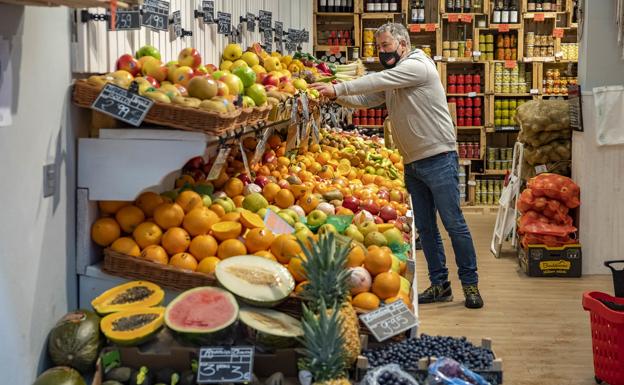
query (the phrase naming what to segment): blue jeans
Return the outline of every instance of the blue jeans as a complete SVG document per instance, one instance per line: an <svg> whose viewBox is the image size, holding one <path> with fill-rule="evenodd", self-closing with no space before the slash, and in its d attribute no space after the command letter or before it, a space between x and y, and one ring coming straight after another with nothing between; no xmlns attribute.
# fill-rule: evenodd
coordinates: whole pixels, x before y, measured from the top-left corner
<svg viewBox="0 0 624 385"><path fill-rule="evenodd" d="M460 207L460 201L458 171L458 156L456 152L447 152L417 161L405 165L405 184L412 198L414 222L419 233L422 246L428 265L429 277L432 284L442 284L448 281L448 270L446 266L446 257L437 223L436 212L439 212L443 224L450 236L460 279L463 285L478 284L476 253L472 238Z"/></svg>

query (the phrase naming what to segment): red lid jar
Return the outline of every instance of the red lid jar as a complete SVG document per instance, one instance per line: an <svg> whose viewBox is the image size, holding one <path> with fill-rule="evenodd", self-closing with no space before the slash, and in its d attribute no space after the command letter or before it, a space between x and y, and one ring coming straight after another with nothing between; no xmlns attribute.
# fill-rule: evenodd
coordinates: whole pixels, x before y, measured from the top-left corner
<svg viewBox="0 0 624 385"><path fill-rule="evenodd" d="M473 102L472 98L466 97L468 98L464 98L464 103L465 107L473 107Z"/></svg>
<svg viewBox="0 0 624 385"><path fill-rule="evenodd" d="M475 107L481 107L482 105L482 103L481 98L474 98L473 105Z"/></svg>
<svg viewBox="0 0 624 385"><path fill-rule="evenodd" d="M459 74L458 76L457 74L457 83L458 85L462 85L465 84L465 78L463 74Z"/></svg>
<svg viewBox="0 0 624 385"><path fill-rule="evenodd" d="M452 84L456 84L457 82L457 76L454 74L450 74L448 77L448 81L449 85Z"/></svg>
<svg viewBox="0 0 624 385"><path fill-rule="evenodd" d="M473 119L472 117L469 117L465 118L465 126L473 126Z"/></svg>
<svg viewBox="0 0 624 385"><path fill-rule="evenodd" d="M472 83L475 84L479 84L479 86L481 82L481 78L479 74L474 74L472 77Z"/></svg>
<svg viewBox="0 0 624 385"><path fill-rule="evenodd" d="M473 82L473 76L469 74L468 74L464 76L465 84L472 84Z"/></svg>

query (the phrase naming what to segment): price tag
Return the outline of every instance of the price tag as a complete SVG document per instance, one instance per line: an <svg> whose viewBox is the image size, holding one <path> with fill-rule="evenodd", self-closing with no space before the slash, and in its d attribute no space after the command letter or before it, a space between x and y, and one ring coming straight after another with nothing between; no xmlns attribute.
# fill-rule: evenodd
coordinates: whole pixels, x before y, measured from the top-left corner
<svg viewBox="0 0 624 385"><path fill-rule="evenodd" d="M252 164L256 164L259 162L265 151L267 142L269 137L271 136L273 132L273 128L268 128L264 133L257 145L256 148L254 155L252 159Z"/></svg>
<svg viewBox="0 0 624 385"><path fill-rule="evenodd" d="M150 99L144 97L112 84L106 84L92 105L92 108L120 120L137 127L141 124L154 102Z"/></svg>
<svg viewBox="0 0 624 385"><path fill-rule="evenodd" d="M455 62L457 58L455 57L448 57L447 60L449 62Z"/></svg>
<svg viewBox="0 0 624 385"><path fill-rule="evenodd" d="M548 171L548 169L546 165L537 165L539 166L535 166L535 170L536 174L547 173Z"/></svg>
<svg viewBox="0 0 624 385"><path fill-rule="evenodd" d="M517 129L517 127L513 126L502 126L498 129L501 131L516 131Z"/></svg>
<svg viewBox="0 0 624 385"><path fill-rule="evenodd" d="M429 23L425 25L425 31L428 32L435 32L436 30L436 24L430 23Z"/></svg>
<svg viewBox="0 0 624 385"><path fill-rule="evenodd" d="M239 150L242 158L246 173L249 176L251 176L251 174L247 156L245 149L243 145L243 141L241 140L239 143Z"/></svg>
<svg viewBox="0 0 624 385"><path fill-rule="evenodd" d="M418 322L413 313L408 308L402 300L399 300L376 310L360 316L362 321L372 333L379 342L384 341L409 329L417 326Z"/></svg>
<svg viewBox="0 0 624 385"><path fill-rule="evenodd" d="M304 31L306 30L302 31L302 35L301 40L302 43L309 43L310 40L309 31Z"/></svg>
<svg viewBox="0 0 624 385"><path fill-rule="evenodd" d="M287 137L286 152L288 152L296 148L297 146L297 142L299 138L299 124L296 123L289 125Z"/></svg>
<svg viewBox="0 0 624 385"><path fill-rule="evenodd" d="M505 68L510 69L512 69L516 67L517 66L517 62L512 60L505 60Z"/></svg>
<svg viewBox="0 0 624 385"><path fill-rule="evenodd" d="M291 234L294 232L294 228L290 225L276 213L272 210L268 209L264 218L265 227L270 230L274 234Z"/></svg>
<svg viewBox="0 0 624 385"><path fill-rule="evenodd" d="M141 16L139 10L121 10L117 9L115 12L116 17L115 22L114 30L120 30L118 31L129 30L136 30L140 29L141 25ZM112 30L111 25L111 17L109 17L107 22L108 30Z"/></svg>
<svg viewBox="0 0 624 385"><path fill-rule="evenodd" d="M449 14L448 17L448 21L451 23L457 23L459 20L459 15L457 14Z"/></svg>
<svg viewBox="0 0 624 385"><path fill-rule="evenodd" d="M510 31L510 27L509 24L499 24L498 27L498 32L502 32L503 33L508 32Z"/></svg>
<svg viewBox="0 0 624 385"><path fill-rule="evenodd" d="M173 30L173 34L176 38L180 38L182 37L181 12L179 9L178 11L174 11L172 14L173 24L172 23Z"/></svg>
<svg viewBox="0 0 624 385"><path fill-rule="evenodd" d="M410 32L417 33L419 33L421 31L421 27L420 24L411 24L410 27Z"/></svg>
<svg viewBox="0 0 624 385"><path fill-rule="evenodd" d="M366 60L367 63L373 63L375 62L375 58L371 57L367 57Z"/></svg>
<svg viewBox="0 0 624 385"><path fill-rule="evenodd" d="M543 22L545 19L545 14L543 13L536 13L534 16L534 21L539 22Z"/></svg>
<svg viewBox="0 0 624 385"><path fill-rule="evenodd" d="M480 51L473 51L473 54L472 52L473 57L479 58L482 54Z"/></svg>
<svg viewBox="0 0 624 385"><path fill-rule="evenodd" d="M229 146L220 148L214 163L208 174L206 178L208 180L214 180L218 178L221 172L227 161L227 158L231 150Z"/></svg>
<svg viewBox="0 0 624 385"><path fill-rule="evenodd" d="M169 7L170 5L168 1L160 0L145 0L142 9L142 18L141 25L157 30L167 31L169 26Z"/></svg>
<svg viewBox="0 0 624 385"><path fill-rule="evenodd" d="M434 61L440 61L444 58L442 56L434 56Z"/></svg>
<svg viewBox="0 0 624 385"><path fill-rule="evenodd" d="M469 92L467 95L468 97L473 98L477 96L477 93L475 92Z"/></svg>
<svg viewBox="0 0 624 385"><path fill-rule="evenodd" d="M214 19L214 1L210 0L204 0L203 2L202 0L203 21L206 24L212 24L215 22Z"/></svg>
<svg viewBox="0 0 624 385"><path fill-rule="evenodd" d="M562 58L563 56L563 52L556 52L554 56L556 57L554 58Z"/></svg>
<svg viewBox="0 0 624 385"><path fill-rule="evenodd" d="M256 17L254 13L247 12L246 15L247 31L251 32L255 31L255 21Z"/></svg>
<svg viewBox="0 0 624 385"><path fill-rule="evenodd" d="M275 36L281 39L283 36L283 22L275 21L274 26L275 24Z"/></svg>
<svg viewBox="0 0 624 385"><path fill-rule="evenodd" d="M273 37L273 33L272 29L264 29L262 33L262 39L265 49L267 49L267 46L270 50L272 49Z"/></svg>
<svg viewBox="0 0 624 385"><path fill-rule="evenodd" d="M530 94L533 95L538 95L539 93L539 89L538 89L532 88L534 89L530 89Z"/></svg>
<svg viewBox="0 0 624 385"><path fill-rule="evenodd" d="M254 351L254 347L250 346L241 346L237 347L202 347L200 350L197 375L197 381L199 384L220 383L243 383L252 381Z"/></svg>
<svg viewBox="0 0 624 385"><path fill-rule="evenodd" d="M263 10L259 10L259 28L261 32L267 29L272 29L272 12Z"/></svg>
<svg viewBox="0 0 624 385"><path fill-rule="evenodd" d="M558 38L562 38L564 35L564 30L561 28L555 28L553 31L553 37Z"/></svg>
<svg viewBox="0 0 624 385"><path fill-rule="evenodd" d="M465 23L471 23L473 19L472 15L466 14L464 14L460 16L462 22L463 21Z"/></svg>
<svg viewBox="0 0 624 385"><path fill-rule="evenodd" d="M318 125L315 119L313 119L312 122L312 143L314 144L318 144L320 141L320 133Z"/></svg>
<svg viewBox="0 0 624 385"><path fill-rule="evenodd" d="M476 182L477 181L471 180L466 183L470 186L476 186Z"/></svg>
<svg viewBox="0 0 624 385"><path fill-rule="evenodd" d="M229 13L221 12L217 12L217 25L218 23L217 32L219 34L225 35L229 35L231 34L232 22L231 16L233 16Z"/></svg>

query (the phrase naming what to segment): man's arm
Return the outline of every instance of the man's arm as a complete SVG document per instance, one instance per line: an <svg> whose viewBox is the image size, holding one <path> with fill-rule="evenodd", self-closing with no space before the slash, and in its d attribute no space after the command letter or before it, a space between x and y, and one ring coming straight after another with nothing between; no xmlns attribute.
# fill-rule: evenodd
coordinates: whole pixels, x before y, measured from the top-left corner
<svg viewBox="0 0 624 385"><path fill-rule="evenodd" d="M371 94L361 95L346 96L338 97L335 101L342 106L349 108L371 108L376 107L385 103L385 93L381 92Z"/></svg>

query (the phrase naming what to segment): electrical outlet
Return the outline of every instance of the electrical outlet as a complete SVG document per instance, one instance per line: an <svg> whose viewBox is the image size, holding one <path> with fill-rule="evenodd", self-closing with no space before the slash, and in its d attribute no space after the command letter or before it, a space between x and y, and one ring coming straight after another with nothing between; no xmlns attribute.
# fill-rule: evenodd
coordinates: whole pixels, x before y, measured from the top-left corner
<svg viewBox="0 0 624 385"><path fill-rule="evenodd" d="M48 197L54 195L56 188L56 173L55 164L44 165L43 172L44 176L43 185L43 193L44 197Z"/></svg>

